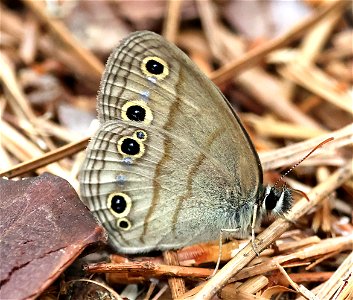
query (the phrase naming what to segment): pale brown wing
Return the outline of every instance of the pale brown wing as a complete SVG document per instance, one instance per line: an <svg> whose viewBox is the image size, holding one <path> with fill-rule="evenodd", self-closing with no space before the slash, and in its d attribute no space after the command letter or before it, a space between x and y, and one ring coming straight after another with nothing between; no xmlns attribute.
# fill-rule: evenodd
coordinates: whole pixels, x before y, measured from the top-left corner
<svg viewBox="0 0 353 300"><path fill-rule="evenodd" d="M218 89L191 61L182 51L159 36L150 32L139 32L131 35L111 54L102 81L98 98L98 111L102 127L91 144L80 185L84 191L83 196L91 208L100 210L107 201L110 192L127 194L132 203L129 213L125 218L131 221L131 229L117 231L115 224L116 218L108 212L107 217L98 216L102 220L112 222L108 227L114 236L114 244L120 250L126 252L138 252L156 249L176 248L189 243L213 239L218 235L221 228L245 226L250 224L253 205L258 197L260 187L262 183L262 173L259 159L245 130L225 99ZM124 168L124 155L114 152L117 147L116 143L124 136L130 136L138 129L144 130L148 137L144 143L145 147L142 156L132 159L129 173ZM109 178L110 184L106 186L104 194L94 195L98 191L92 187L92 180L101 183L105 181L101 178ZM145 65L152 60L163 65L161 74L149 73L150 65ZM104 170L106 155L100 155L93 158L93 153L109 149L110 169ZM124 172L124 185L119 184L116 175ZM96 143L98 139L106 142Z"/></svg>

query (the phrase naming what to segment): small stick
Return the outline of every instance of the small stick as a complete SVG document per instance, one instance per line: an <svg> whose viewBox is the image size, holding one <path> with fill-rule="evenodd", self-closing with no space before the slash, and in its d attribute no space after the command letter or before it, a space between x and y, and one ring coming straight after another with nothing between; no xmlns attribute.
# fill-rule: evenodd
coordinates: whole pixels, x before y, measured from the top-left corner
<svg viewBox="0 0 353 300"><path fill-rule="evenodd" d="M286 279L295 290L300 294L306 298L310 300L319 300L314 294L303 286L302 285L300 286L293 281L281 265L277 263L277 266L279 270Z"/></svg>
<svg viewBox="0 0 353 300"><path fill-rule="evenodd" d="M168 5L167 16L164 23L163 34L164 37L171 42L175 43L177 38L177 34L179 26L180 20L180 13L182 4L182 0L168 0Z"/></svg>
<svg viewBox="0 0 353 300"><path fill-rule="evenodd" d="M349 5L350 1L334 1L325 7L315 15L311 16L307 19L290 30L286 34L272 40L260 47L255 48L251 50L238 59L236 59L223 67L212 73L211 78L216 85L219 85L232 78L237 74L256 65L268 54L272 51L287 45L302 35L310 28L333 11L338 10Z"/></svg>
<svg viewBox="0 0 353 300"><path fill-rule="evenodd" d="M352 243L352 238L348 236L349 237L339 237L323 240L319 243L298 250L294 252L287 255L282 255L274 257L259 264L242 268L233 278L232 276L232 281L237 281L245 279L254 276L266 273L276 269L276 263L279 263L285 267L295 264L297 265L302 261L316 257L320 255L324 255L328 252L341 252L347 250L351 250L353 246ZM288 262L292 261L292 263Z"/></svg>
<svg viewBox="0 0 353 300"><path fill-rule="evenodd" d="M186 292L185 284L183 279L181 278L172 277L168 279L168 282L171 290L172 296L173 299L177 299ZM177 253L174 251L169 250L163 252L164 261L169 265L178 266L179 264Z"/></svg>
<svg viewBox="0 0 353 300"><path fill-rule="evenodd" d="M80 141L71 143L59 148L52 151L46 153L40 157L29 160L19 164L11 168L0 173L0 177L4 176L8 178L12 178L17 176L22 175L28 172L47 165L70 155L72 155L86 148L88 143L89 138L85 138Z"/></svg>
<svg viewBox="0 0 353 300"><path fill-rule="evenodd" d="M334 273L335 272L305 272L307 273L302 272L301 273L297 273L289 274L289 276L294 282L298 283L317 282L324 282L328 280Z"/></svg>
<svg viewBox="0 0 353 300"><path fill-rule="evenodd" d="M78 60L90 70L92 77L99 81L104 70L104 66L97 58L92 52L82 47L76 39L72 35L68 30L66 26L59 20L48 15L43 4L39 1L33 0L24 0L24 4L36 15L39 20L49 28L57 40L61 42L63 46L73 53Z"/></svg>
<svg viewBox="0 0 353 300"><path fill-rule="evenodd" d="M186 267L174 265L168 265L150 262L151 261L144 261L140 262L134 261L133 262L121 263L96 263L85 265L84 268L85 271L91 273L128 273L132 275L138 274L139 276L150 277L158 278L164 276L173 276L195 278L206 278L212 274L213 270L204 268L192 267Z"/></svg>
<svg viewBox="0 0 353 300"><path fill-rule="evenodd" d="M345 278L351 274L352 274L353 266L353 252L351 252L337 269L328 281L327 281L322 285L317 294L320 300L321 299L326 300L333 299L333 295L339 288L342 283L342 279Z"/></svg>
<svg viewBox="0 0 353 300"><path fill-rule="evenodd" d="M160 298L168 288L168 285L166 284L164 284L162 288L160 290L154 297L153 299L152 297L152 300L156 300L160 299Z"/></svg>
<svg viewBox="0 0 353 300"><path fill-rule="evenodd" d="M302 158L306 153L315 147L324 140L332 137L335 139L327 145L322 149L318 149L311 157L317 156L323 152L327 152L335 150L344 146L351 145L353 142L353 124L350 124L340 129L311 139L310 139L271 151L261 152L260 151L259 155L264 172L265 171L281 167L288 165L292 165Z"/></svg>
<svg viewBox="0 0 353 300"><path fill-rule="evenodd" d="M151 283L147 292L144 298L144 300L149 300L151 296L157 285L157 280L151 280Z"/></svg>

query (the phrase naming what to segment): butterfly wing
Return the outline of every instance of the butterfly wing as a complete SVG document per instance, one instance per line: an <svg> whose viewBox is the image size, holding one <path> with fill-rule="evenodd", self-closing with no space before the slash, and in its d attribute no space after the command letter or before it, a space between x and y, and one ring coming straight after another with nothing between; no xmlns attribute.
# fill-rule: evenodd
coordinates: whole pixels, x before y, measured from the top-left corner
<svg viewBox="0 0 353 300"><path fill-rule="evenodd" d="M156 34L144 31L132 34L110 55L102 81L98 97L98 113L101 126L90 144L81 175L81 193L83 199L108 230L112 245L122 252L133 253L159 249L177 248L189 244L217 238L220 228L243 228L246 232L251 221L252 208L258 196L262 180L262 173L259 159L247 134L237 117L220 91L194 64L182 51Z"/></svg>

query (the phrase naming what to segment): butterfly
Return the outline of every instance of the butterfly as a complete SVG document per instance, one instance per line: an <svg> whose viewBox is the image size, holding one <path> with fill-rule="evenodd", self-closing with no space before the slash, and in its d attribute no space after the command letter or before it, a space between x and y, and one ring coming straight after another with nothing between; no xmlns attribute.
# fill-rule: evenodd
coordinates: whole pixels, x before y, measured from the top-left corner
<svg viewBox="0 0 353 300"><path fill-rule="evenodd" d="M138 253L156 250L176 249L191 244L217 239L221 229L235 229L235 237L244 237L260 223L263 216L268 214L283 215L292 207L292 195L288 188L264 187L262 168L258 155L242 123L222 93L181 50L157 34L146 31L134 32L121 42L108 59L98 93L97 105L100 127L89 143L80 175L80 189L82 199L107 230L110 244L120 253Z"/></svg>

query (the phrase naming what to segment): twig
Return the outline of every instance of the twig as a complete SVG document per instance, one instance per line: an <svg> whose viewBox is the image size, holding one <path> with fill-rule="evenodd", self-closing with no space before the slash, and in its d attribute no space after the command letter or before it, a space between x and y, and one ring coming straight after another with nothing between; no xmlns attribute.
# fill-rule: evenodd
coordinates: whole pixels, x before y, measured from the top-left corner
<svg viewBox="0 0 353 300"><path fill-rule="evenodd" d="M153 300L158 300L164 293L168 288L168 286L166 283L160 290L152 299Z"/></svg>
<svg viewBox="0 0 353 300"><path fill-rule="evenodd" d="M149 261L140 262L134 261L135 262L121 263L98 263L86 265L84 268L85 271L92 273L121 273L123 274L128 273L131 275L137 274L146 278L154 277L154 278L175 276L179 277L198 278L206 278L212 274L213 269L200 268L194 267L186 267L174 265L166 265L157 263L153 263Z"/></svg>
<svg viewBox="0 0 353 300"><path fill-rule="evenodd" d="M168 40L171 42L175 43L176 42L178 27L179 29L180 17L180 13L183 0L169 0L168 3L167 17L166 17L163 30L163 36Z"/></svg>
<svg viewBox="0 0 353 300"><path fill-rule="evenodd" d="M9 103L15 112L18 116L30 122L34 122L36 117L29 103L21 89L16 78L15 72L12 66L10 61L6 55L0 52L0 66L1 64L0 73L0 79L7 91L14 101L9 101Z"/></svg>
<svg viewBox="0 0 353 300"><path fill-rule="evenodd" d="M185 284L183 278L172 277L167 279L171 290L173 300L178 298L186 292ZM178 258L176 252L172 251L164 251L163 253L164 261L169 265L174 265L178 266L179 264Z"/></svg>
<svg viewBox="0 0 353 300"><path fill-rule="evenodd" d="M297 62L301 62L307 65L310 65L314 63L321 50L327 42L328 39L335 25L340 18L345 7L341 6L341 10L335 10L330 13L327 17L321 20L314 26L313 26L303 38L300 48L295 58L294 62L292 62L288 65L284 66L283 69L290 69L295 66ZM292 99L293 94L295 86L294 82L287 81L286 84L288 97ZM327 2L323 4L327 5Z"/></svg>
<svg viewBox="0 0 353 300"><path fill-rule="evenodd" d="M71 143L59 148L44 154L38 158L36 158L26 161L0 173L0 177L6 177L11 178L22 175L28 172L47 165L51 163L55 162L63 158L74 154L86 148L89 140L89 138L86 138L77 142Z"/></svg>
<svg viewBox="0 0 353 300"><path fill-rule="evenodd" d="M175 276L186 278L207 278L212 274L213 270L209 269L193 267L185 267L173 265L166 265L149 261L134 261L130 262L110 263L101 263L89 264L84 267L84 270L91 273L97 273L116 274L114 281L118 278L127 282L133 282L137 281L141 282L142 276L145 280L152 277L155 278ZM244 268L236 275L230 281L237 281L242 280L272 271L276 269L276 263L282 264L284 268L300 264L300 260L304 261L324 254L328 252L335 253L341 252L351 248L351 237L338 237L320 241L320 242L314 245L300 249L293 253L286 255L277 256L256 265ZM295 260L290 263L287 262Z"/></svg>
<svg viewBox="0 0 353 300"><path fill-rule="evenodd" d="M61 21L50 17L45 10L44 3L40 1L34 0L24 0L24 2L34 13L39 19L43 23L50 28L53 33L55 34L55 38L60 40L60 41L70 52L74 53L76 58L82 61L82 65L88 66L91 76L97 80L97 83L100 79L104 69L104 65L89 51L82 47L74 38Z"/></svg>
<svg viewBox="0 0 353 300"><path fill-rule="evenodd" d="M277 266L280 271L285 277L290 284L296 291L302 295L307 299L312 300L319 300L311 291L307 290L304 286L300 286L293 281L284 269L284 268L277 263Z"/></svg>
<svg viewBox="0 0 353 300"><path fill-rule="evenodd" d="M336 293L333 298L336 300L342 300L353 299L353 273L348 274L348 278L343 280L342 286ZM337 294L337 299L336 297Z"/></svg>
<svg viewBox="0 0 353 300"><path fill-rule="evenodd" d="M302 62L298 61L294 61L290 68L283 68L280 72L284 77L288 78L293 81L297 84L302 86L309 90L313 93L321 97L325 100L334 105L351 114L353 114L353 102L348 92L337 91L337 82L331 78L318 68L312 65L303 64Z"/></svg>
<svg viewBox="0 0 353 300"><path fill-rule="evenodd" d="M301 239L299 241L287 242L277 245L278 251L278 252L282 252L301 247L310 245L311 244L315 244L320 242L320 238L319 238L316 236L312 236L307 238Z"/></svg>
<svg viewBox="0 0 353 300"><path fill-rule="evenodd" d="M268 285L269 281L267 277L262 275L260 275L249 279L243 283L238 287L235 286L235 284L230 284L226 286L226 287L222 289L220 297L222 299L242 299L240 295L238 294L242 293L246 293L250 295L257 293L259 291L267 285ZM235 283L238 284L240 283Z"/></svg>
<svg viewBox="0 0 353 300"><path fill-rule="evenodd" d="M305 126L277 120L273 118L260 116L250 113L246 114L242 113L241 116L242 121L246 124L248 124L253 127L260 136L267 137L281 138L298 139L306 139L311 138L327 133L327 130Z"/></svg>
<svg viewBox="0 0 353 300"><path fill-rule="evenodd" d="M236 84L240 86L261 103L272 111L278 116L283 119L312 128L318 128L322 127L310 117L302 112L293 104L287 99L281 82L269 74L259 67L255 67L239 75L234 79ZM218 60L225 64L236 57L242 55L246 47L245 43L234 34L220 24L219 19L210 0L204 0L202 1L197 1L198 6L202 23L213 54Z"/></svg>
<svg viewBox="0 0 353 300"><path fill-rule="evenodd" d="M318 299L327 300L332 299L333 294L338 290L338 289L344 278L345 278L350 274L352 274L353 266L353 252L351 252L329 280L325 282L316 295L320 298ZM352 245L353 243L353 236L352 238Z"/></svg>
<svg viewBox="0 0 353 300"><path fill-rule="evenodd" d="M289 276L294 282L298 283L317 282L324 282L328 280L333 274L333 272L299 272L301 273L297 273L289 274Z"/></svg>
<svg viewBox="0 0 353 300"><path fill-rule="evenodd" d="M269 42L262 46L249 51L240 58L233 61L221 68L211 74L211 79L218 85L219 85L232 78L235 74L243 71L257 64L269 53L274 50L285 46L301 36L310 28L326 16L333 11L338 10L349 5L349 1L340 0L338 1L334 1L325 7L315 15L310 17L290 30L285 34Z"/></svg>
<svg viewBox="0 0 353 300"><path fill-rule="evenodd" d="M34 143L43 146L43 143L50 148L52 147L52 143L50 139L36 131L33 124L35 124L36 117L31 107L16 78L14 69L13 69L9 60L4 54L0 53L0 81L2 81L6 90L13 101L9 101L10 104L16 115L25 123L27 127L31 129L32 134L30 136Z"/></svg>
<svg viewBox="0 0 353 300"><path fill-rule="evenodd" d="M2 142L5 148L20 160L26 160L30 159L34 156L40 156L44 155L42 150L37 146L30 141L23 135L7 123L3 121L1 124ZM68 172L62 168L59 164L56 163L46 167L47 171L62 177L70 181L70 177ZM48 165L46 163L41 166Z"/></svg>
<svg viewBox="0 0 353 300"><path fill-rule="evenodd" d="M319 243L299 250L293 253L287 255L277 256L256 265L246 267L241 270L233 277L232 277L231 281L237 281L254 276L266 273L276 269L276 263L279 263L285 267L293 265L293 263L288 263L289 261L293 261L297 264L298 260L304 260L311 259L320 255L324 255L328 252L334 252L338 251L341 252L346 250L352 248L352 237L339 237L323 240Z"/></svg>
<svg viewBox="0 0 353 300"><path fill-rule="evenodd" d="M331 252L327 251L330 252L326 254L319 258L315 260L316 261L312 263L305 268L305 270L309 270L313 268L319 264L323 261L329 258L337 255L340 251L335 251Z"/></svg>
<svg viewBox="0 0 353 300"><path fill-rule="evenodd" d="M327 144L323 147L314 152L311 157L317 156L321 153L336 150L341 147L353 144L353 124L349 124L343 128L333 132L301 142L285 147L276 150L265 152L260 152L259 154L263 169L266 170L274 169L280 167L293 164L298 161L306 154L321 142L333 136L334 140Z"/></svg>
<svg viewBox="0 0 353 300"><path fill-rule="evenodd" d="M151 283L146 294L144 298L144 300L149 300L151 296L157 285L157 282L159 281L155 280L151 280Z"/></svg>

